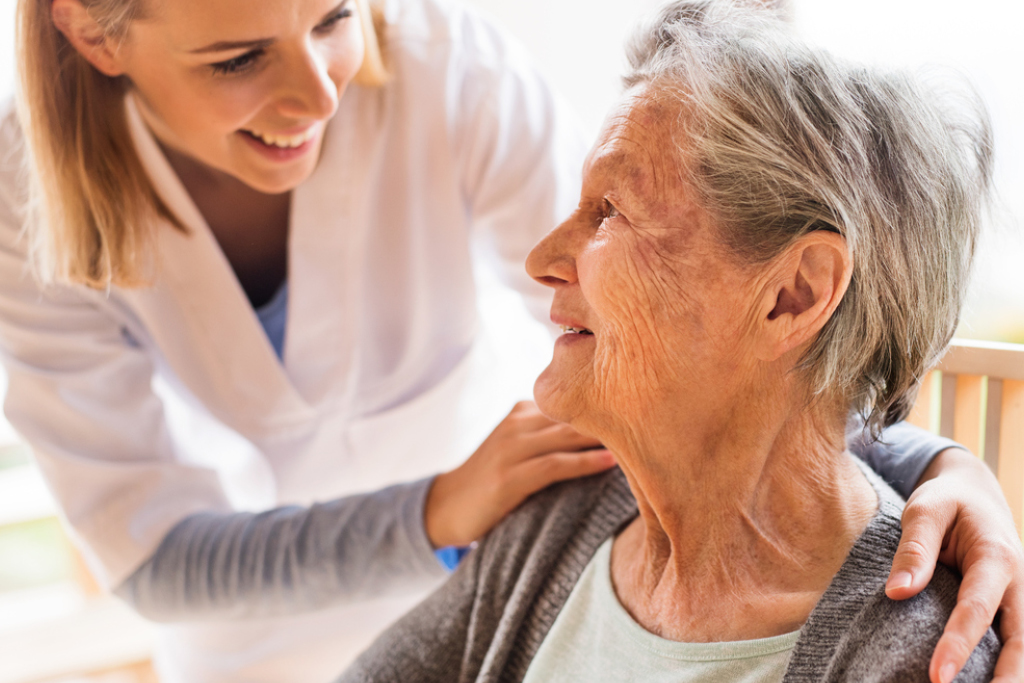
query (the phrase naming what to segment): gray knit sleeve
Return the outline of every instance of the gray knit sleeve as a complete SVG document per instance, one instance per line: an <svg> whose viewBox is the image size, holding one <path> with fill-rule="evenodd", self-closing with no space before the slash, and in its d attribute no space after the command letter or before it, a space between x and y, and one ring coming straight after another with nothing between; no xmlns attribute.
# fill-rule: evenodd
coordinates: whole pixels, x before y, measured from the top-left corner
<svg viewBox="0 0 1024 683"><path fill-rule="evenodd" d="M349 600L431 587L447 575L436 558L423 526L423 511L431 480L427 479L306 507L283 507L260 513L200 513L187 517L170 530L154 554L114 592L147 618L157 621L231 619L294 614Z"/></svg>
<svg viewBox="0 0 1024 683"><path fill-rule="evenodd" d="M848 431L848 445L850 450L874 470L905 499L909 497L923 473L937 454L943 450L953 447L964 448L950 439L938 436L903 421L884 430L878 440L873 440L865 431L861 421L852 421Z"/></svg>

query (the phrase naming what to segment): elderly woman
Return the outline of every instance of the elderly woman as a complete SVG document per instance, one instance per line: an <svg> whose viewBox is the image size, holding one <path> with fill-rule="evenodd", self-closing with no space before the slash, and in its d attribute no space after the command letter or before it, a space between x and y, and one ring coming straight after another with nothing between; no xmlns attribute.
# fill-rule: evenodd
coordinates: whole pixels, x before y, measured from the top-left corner
<svg viewBox="0 0 1024 683"><path fill-rule="evenodd" d="M626 93L587 160L579 210L534 248L527 265L531 276L555 290L551 319L565 330L534 392L543 412L599 439L616 455L621 469L539 493L485 539L447 585L385 634L342 679L346 681L926 681L930 656L955 601L959 579L940 566L928 588L914 600L896 603L885 596L885 581L900 534L901 498L846 451L845 429L850 412L861 414L872 434L907 415L920 378L940 355L955 330L989 180L989 132L983 115L957 113L906 76L851 67L796 43L764 14L677 3L635 39ZM1000 645L989 630L956 680L989 680ZM944 668L931 678L946 683L958 672Z"/></svg>

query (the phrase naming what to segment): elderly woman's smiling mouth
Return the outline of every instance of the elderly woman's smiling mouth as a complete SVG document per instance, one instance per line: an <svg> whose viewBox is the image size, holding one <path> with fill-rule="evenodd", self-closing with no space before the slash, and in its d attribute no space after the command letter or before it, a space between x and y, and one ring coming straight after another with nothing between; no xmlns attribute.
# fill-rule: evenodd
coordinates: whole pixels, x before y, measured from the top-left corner
<svg viewBox="0 0 1024 683"><path fill-rule="evenodd" d="M593 332L590 330L578 325L560 324L558 325L562 330L563 334L568 335L581 336L579 335L588 336L593 336Z"/></svg>

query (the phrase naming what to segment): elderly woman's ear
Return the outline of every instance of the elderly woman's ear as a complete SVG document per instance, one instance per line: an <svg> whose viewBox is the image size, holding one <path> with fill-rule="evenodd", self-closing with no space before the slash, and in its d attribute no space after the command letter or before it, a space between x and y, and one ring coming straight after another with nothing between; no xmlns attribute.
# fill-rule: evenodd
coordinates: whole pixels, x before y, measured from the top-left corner
<svg viewBox="0 0 1024 683"><path fill-rule="evenodd" d="M801 349L813 341L834 313L846 292L851 278L853 262L845 239L837 233L818 230L801 237L778 257L771 270L774 276L765 291L762 310L764 314L760 323L763 340L759 347L762 360L773 361L796 349Z"/></svg>

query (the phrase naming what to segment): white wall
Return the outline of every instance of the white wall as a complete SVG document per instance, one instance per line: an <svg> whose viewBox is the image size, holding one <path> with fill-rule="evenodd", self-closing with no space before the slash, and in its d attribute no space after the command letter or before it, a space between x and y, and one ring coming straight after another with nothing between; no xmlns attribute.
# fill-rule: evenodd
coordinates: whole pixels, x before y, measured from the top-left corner
<svg viewBox="0 0 1024 683"><path fill-rule="evenodd" d="M1021 77L1024 66L1024 45L1014 13L1017 3L1012 0L851 0L793 0L797 25L804 35L838 53L862 60L910 66L929 64L949 64L970 76L990 106L995 125L997 146L997 186L1002 204L987 233L962 334L975 337L1013 339L1024 343L1024 238L1021 223L1024 213L1024 94ZM637 19L659 5L661 0L466 0L508 28L528 46L552 81L574 106L588 130L595 132L619 89L618 78L623 66L623 40ZM0 95L10 91L13 80L12 21L15 0L0 0Z"/></svg>

